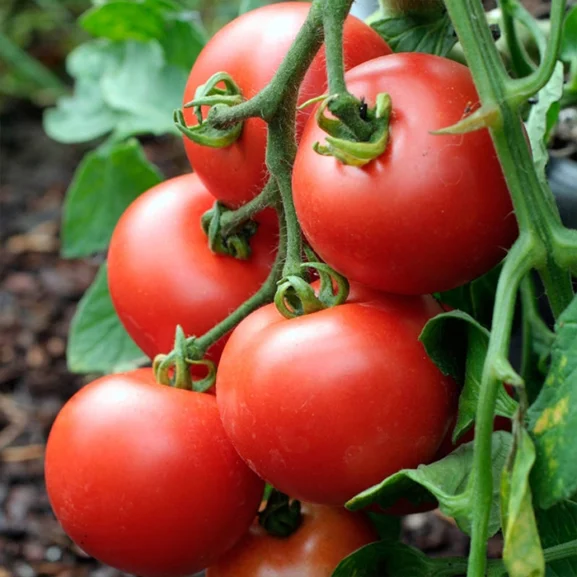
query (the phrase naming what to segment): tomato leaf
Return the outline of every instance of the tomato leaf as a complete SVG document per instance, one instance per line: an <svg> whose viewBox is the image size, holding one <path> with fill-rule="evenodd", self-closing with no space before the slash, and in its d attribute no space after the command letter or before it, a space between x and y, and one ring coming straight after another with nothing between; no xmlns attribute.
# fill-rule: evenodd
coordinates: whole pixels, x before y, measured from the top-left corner
<svg viewBox="0 0 577 577"><path fill-rule="evenodd" d="M436 297L440 302L467 313L482 325L487 328L491 327L494 302L497 286L502 266L498 265L486 274L471 282L446 292L436 294Z"/></svg>
<svg viewBox="0 0 577 577"><path fill-rule="evenodd" d="M383 540L378 542L369 544L359 549L341 561L333 573L331 577L374 577L378 575L388 575L396 577L427 577L461 575L467 571L467 560L463 558L429 558L423 553L417 549L396 541Z"/></svg>
<svg viewBox="0 0 577 577"><path fill-rule="evenodd" d="M560 110L559 101L563 93L563 66L559 61L550 79L537 95L538 101L532 106L526 126L527 131L530 141L534 161L540 181L543 186L548 186L545 170L549 158L547 144L551 131L556 123Z"/></svg>
<svg viewBox="0 0 577 577"><path fill-rule="evenodd" d="M543 547L547 548L573 540L577 534L577 502L574 500L567 500L556 505L547 510L537 509L535 512ZM571 557L565 559L554 561L547 564L546 573L546 577L577 577L577 557Z"/></svg>
<svg viewBox="0 0 577 577"><path fill-rule="evenodd" d="M469 315L461 311L454 311L436 316L425 325L420 337L428 354L442 372L451 376L463 387L459 400L458 419L454 429L453 440L457 441L459 437L471 427L475 419L483 369L489 341L489 332ZM496 414L506 417L513 417L517 404L507 393L502 386L498 394Z"/></svg>
<svg viewBox="0 0 577 577"><path fill-rule="evenodd" d="M422 465L415 469L402 470L351 499L345 506L353 510L362 509L374 503L385 509L395 503L398 498L405 497L414 502L432 501L432 495L439 503L440 509L446 514L454 518L461 530L470 535L471 531L471 507L462 494L466 487L470 474L473 469L473 442L461 446L455 451L443 459L429 465ZM493 495L489 525L489 534L494 535L500 528L499 511L499 479L512 445L512 434L502 431L493 433L491 464L494 481Z"/></svg>
<svg viewBox="0 0 577 577"><path fill-rule="evenodd" d="M566 14L563 27L563 33L560 56L564 61L569 62L577 58L577 5L575 5Z"/></svg>
<svg viewBox="0 0 577 577"><path fill-rule="evenodd" d="M537 399L528 412L531 433L536 447L536 465L532 474L532 486L538 505L547 508L569 497L577 491L577 460L575 456L577 449L577 441L575 434L577 427L577 357L574 353L577 347L577 298L574 298L571 304L559 317L555 327L556 336L552 347L550 371Z"/></svg>
<svg viewBox="0 0 577 577"><path fill-rule="evenodd" d="M457 37L447 12L443 10L426 13L408 13L404 15L388 17L375 21L371 25L385 40L394 52L419 52L446 56L457 42Z"/></svg>
<svg viewBox="0 0 577 577"><path fill-rule="evenodd" d="M107 268L105 263L100 269L93 283L80 301L76 312L72 320L67 349L67 359L69 371L76 373L106 373L119 372L135 368L148 362L146 355L137 347L123 327L115 311L108 291Z"/></svg>
<svg viewBox="0 0 577 577"><path fill-rule="evenodd" d="M535 450L530 435L521 427L515 435L515 440L509 464L503 470L501 480L501 507L504 538L503 558L510 577L543 577L545 573L545 563L533 507L529 476L535 460Z"/></svg>
<svg viewBox="0 0 577 577"><path fill-rule="evenodd" d="M106 249L115 226L120 216L132 201L143 192L160 182L162 178L157 169L148 162L140 145L136 140L132 139L126 142L118 143L110 147L102 147L87 154L79 165L67 193L63 211L62 242L62 254L66 259L87 256Z"/></svg>

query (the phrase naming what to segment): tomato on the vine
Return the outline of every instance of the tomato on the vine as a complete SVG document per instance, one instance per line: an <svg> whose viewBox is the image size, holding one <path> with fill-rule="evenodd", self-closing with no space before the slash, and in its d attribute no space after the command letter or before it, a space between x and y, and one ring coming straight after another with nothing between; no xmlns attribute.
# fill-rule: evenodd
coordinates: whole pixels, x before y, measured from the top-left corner
<svg viewBox="0 0 577 577"><path fill-rule="evenodd" d="M254 236L250 239L252 254L246 261L212 253L200 223L201 215L212 207L214 200L195 174L187 174L163 182L137 198L121 217L112 236L108 257L108 278L111 297L117 313L129 334L144 352L151 357L161 353L167 353L173 348L176 326L181 325L186 335L200 336L221 321L237 307L258 290L268 275L274 259L277 230L269 225L260 225ZM226 338L222 338L209 349L209 357L217 362Z"/></svg>
<svg viewBox="0 0 577 577"><path fill-rule="evenodd" d="M48 495L55 514L66 532L78 546L101 561L119 569L145 577L183 576L205 568L236 543L248 529L259 507L264 487L263 483L242 461L226 436L221 423L214 396L173 388L155 383L151 368L103 377L84 387L69 400L55 420L47 444L45 470Z"/></svg>
<svg viewBox="0 0 577 577"><path fill-rule="evenodd" d="M302 524L289 536L283 538L272 536L255 521L249 531L234 547L207 570L206 577L330 577L341 560L362 546L378 540L378 535L366 517L361 513L354 513L343 508L339 508L301 503Z"/></svg>
<svg viewBox="0 0 577 577"><path fill-rule="evenodd" d="M487 129L456 135L433 135L432 131L450 126L478 107L478 97L469 70L459 63L427 54L405 53L387 56L367 62L348 72L346 78L348 90L372 105L378 93L389 93L392 100L390 138L385 152L362 168L343 165L333 157L319 155L313 149L314 142L324 142L326 135L313 118L309 119L300 143L293 174L294 200L301 225L313 248L330 265L349 278L381 290L403 294L423 294L451 289L482 275L501 260L518 233L512 205L502 171Z"/></svg>
<svg viewBox="0 0 577 577"><path fill-rule="evenodd" d="M283 2L262 7L244 14L221 29L206 45L193 66L184 93L184 103L194 100L195 90L217 72L226 71L240 87L245 98L251 98L267 85L283 60L304 22L312 4L306 2ZM232 207L237 207L254 197L262 188L266 179L265 157L266 141L266 124L260 119L252 118L245 121L241 137L232 145L219 149L197 145L184 136L186 152L193 168L214 196ZM344 62L347 70L368 60L391 53L390 48L374 30L357 18L349 15L344 24ZM299 104L327 91L324 46L314 60L305 77L299 93ZM314 107L309 107L298 112L299 132ZM192 109L188 108L183 111L187 125L198 124Z"/></svg>
<svg viewBox="0 0 577 577"><path fill-rule="evenodd" d="M268 305L253 313L238 325L224 349L217 376L217 400L225 429L242 458L261 476L282 492L309 502L334 505L341 505L358 493L403 468L411 468L432 460L456 411L457 386L450 378L443 376L427 355L418 337L427 320L442 311L432 297L406 297L383 294L369 302L352 302L289 320L281 316L274 305Z"/></svg>

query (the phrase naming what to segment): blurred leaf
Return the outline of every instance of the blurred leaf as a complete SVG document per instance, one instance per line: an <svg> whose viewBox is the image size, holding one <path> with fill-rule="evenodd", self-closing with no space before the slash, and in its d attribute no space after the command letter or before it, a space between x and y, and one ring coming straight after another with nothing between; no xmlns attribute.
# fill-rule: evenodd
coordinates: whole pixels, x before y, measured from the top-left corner
<svg viewBox="0 0 577 577"><path fill-rule="evenodd" d="M574 5L566 14L563 27L563 33L560 56L563 60L569 62L572 60L577 59L577 5Z"/></svg>
<svg viewBox="0 0 577 577"><path fill-rule="evenodd" d="M552 547L575 539L577 535L577 503L573 500L567 500L556 505L547 510L539 509L535 511L536 516L543 547L546 548ZM547 563L546 577L577 577L577 557L573 557Z"/></svg>
<svg viewBox="0 0 577 577"><path fill-rule="evenodd" d="M87 154L79 166L67 193L64 207L62 237L62 253L65 258L75 258L90 255L107 247L115 225L123 212L136 197L161 181L161 176L155 167L148 162L138 142L132 139L127 142L118 143L110 147L100 148Z"/></svg>
<svg viewBox="0 0 577 577"><path fill-rule="evenodd" d="M115 311L108 291L107 268L104 264L100 269L95 280L81 300L71 324L67 352L68 367L71 372L78 373L104 373L119 372L135 368L148 362L148 358L144 354L131 339L124 329Z"/></svg>
<svg viewBox="0 0 577 577"><path fill-rule="evenodd" d="M550 133L557 120L560 108L558 103L563 93L563 65L558 61L554 72L547 84L537 95L538 99L537 103L532 106L526 126L532 149L533 158L540 181L544 186L548 186L545 171L549 156L547 145Z"/></svg>
<svg viewBox="0 0 577 577"><path fill-rule="evenodd" d="M331 577L372 577L381 576L402 577L447 577L465 574L467 567L467 558L429 558L422 552L412 547L396 541L383 540L379 542L369 544L359 549L341 561L333 573Z"/></svg>
<svg viewBox="0 0 577 577"><path fill-rule="evenodd" d="M458 419L453 432L453 441L456 442L460 436L470 428L474 422L478 401L484 364L489 341L489 332L469 315L461 311L453 311L436 316L425 325L420 337L429 356L444 374L452 376L463 387L459 400ZM497 399L496 414L505 417L513 417L517 404L507 393L504 387L500 387Z"/></svg>
<svg viewBox="0 0 577 577"><path fill-rule="evenodd" d="M385 40L394 52L419 52L433 54L441 56L446 56L457 42L457 37L447 12L443 11L432 11L428 13L408 13L404 15L386 18L375 21L371 25Z"/></svg>
<svg viewBox="0 0 577 577"><path fill-rule="evenodd" d="M547 508L573 495L577 490L577 437L575 433L577 429L577 354L577 296L558 319L555 327L556 337L552 348L550 370L536 402L529 408L528 417L537 455L536 464L532 476L532 486L536 500L540 507Z"/></svg>
<svg viewBox="0 0 577 577"><path fill-rule="evenodd" d="M462 531L470 535L472 518L471 505L463 494L473 467L473 442L461 446L445 458L429 465L422 465L415 469L402 470L351 499L345 506L353 510L363 509L374 503L385 509L397 501L399 497L421 494L421 501L431 501L431 494L439 503L440 509L449 516L453 517ZM493 535L500 529L499 510L499 479L512 445L512 437L510 433L501 431L493 433L492 442L491 466L493 477L493 494L489 524L489 536Z"/></svg>
<svg viewBox="0 0 577 577"><path fill-rule="evenodd" d="M535 461L535 451L532 441L525 429L521 428L516 432L511 462L503 470L501 480L501 505L504 540L503 558L510 577L543 577L545 573L545 563L533 508L529 477L532 468Z"/></svg>
<svg viewBox="0 0 577 577"><path fill-rule="evenodd" d="M74 96L60 99L56 108L48 110L45 114L45 131L54 139L65 143L89 141L113 131L118 139L138 134L150 133L155 134L176 133L172 117L174 109L180 105L189 70L166 64L161 46L155 40L145 43L133 41L115 43L105 40L97 40L80 46L68 57L68 71L76 80Z"/></svg>
<svg viewBox="0 0 577 577"><path fill-rule="evenodd" d="M266 0L241 0L240 5L239 11L239 15L243 14L250 11L265 5L272 3Z"/></svg>

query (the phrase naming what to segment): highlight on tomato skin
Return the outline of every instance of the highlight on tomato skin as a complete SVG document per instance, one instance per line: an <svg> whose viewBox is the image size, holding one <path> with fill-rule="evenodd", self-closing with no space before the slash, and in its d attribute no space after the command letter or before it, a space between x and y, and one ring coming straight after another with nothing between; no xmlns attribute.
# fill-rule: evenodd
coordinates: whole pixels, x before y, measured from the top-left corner
<svg viewBox="0 0 577 577"><path fill-rule="evenodd" d="M218 72L226 71L240 87L245 98L251 98L267 85L274 75L307 17L311 3L294 1L267 5L250 11L232 21L215 34L201 52L192 68L184 93L183 103L193 101L197 88ZM190 164L214 196L234 209L259 193L267 179L265 163L266 125L261 119L251 118L244 122L242 133L239 139L228 147L217 149L196 144L184 136L184 145ZM347 70L371 59L391 53L389 46L372 28L354 16L348 15L344 27L344 63ZM299 92L299 104L312 98L324 94L327 90L326 59L323 47L314 60L305 77ZM298 112L297 133L301 132L305 122L315 107L310 106ZM186 107L183 111L187 126L197 125L198 121L192 109ZM202 107L206 115L208 107Z"/></svg>
<svg viewBox="0 0 577 577"><path fill-rule="evenodd" d="M45 466L46 486L53 511L65 531L80 548L100 561L120 570L146 577L181 577L203 569L212 564L247 532L260 505L265 484L242 461L224 433L214 396L156 384L151 369L140 369L131 372L103 377L82 388L64 406L54 422L47 444Z"/></svg>
<svg viewBox="0 0 577 577"><path fill-rule="evenodd" d="M215 254L209 249L207 237L201 228L200 217L213 206L214 199L195 174L186 174L165 181L144 193L129 206L115 227L108 254L108 278L111 297L116 311L125 328L136 343L150 358L170 352L173 348L176 328L179 324L187 336L200 336L212 328L257 291L268 276L275 258L278 235L277 226L261 224L250 241L252 253L248 260L239 260L232 257ZM207 357L217 362L226 340L226 335L209 349Z"/></svg>
<svg viewBox="0 0 577 577"><path fill-rule="evenodd" d="M255 521L246 535L230 550L205 572L207 577L330 577L341 560L361 547L379 539L378 535L368 519L364 514L340 508L301 503L302 523L291 536L281 538L270 535Z"/></svg>
<svg viewBox="0 0 577 577"><path fill-rule="evenodd" d="M470 73L465 66L447 59L427 54L398 53L374 59L348 71L345 75L349 91L372 106L378 94L388 92L392 101L389 140L384 153L362 168L344 165L334 157L318 155L312 148L316 142L324 143L326 137L313 116L308 120L298 150L293 173L293 188L296 211L303 231L315 252L328 264L349 279L383 291L401 294L428 294L452 289L481 276L503 259L518 233L514 211L504 176L487 128L462 135L435 135L430 132L455 124L479 99Z"/></svg>
<svg viewBox="0 0 577 577"><path fill-rule="evenodd" d="M217 401L225 429L238 452L255 472L281 491L304 501L329 505L342 505L350 498L403 468L414 468L433 459L456 413L458 388L453 380L442 375L427 355L418 338L425 323L442 310L432 297L406 297L382 294L377 298L371 290L371 302L353 302L288 320L281 316L273 305L268 305L249 315L233 332L223 352L217 376Z"/></svg>

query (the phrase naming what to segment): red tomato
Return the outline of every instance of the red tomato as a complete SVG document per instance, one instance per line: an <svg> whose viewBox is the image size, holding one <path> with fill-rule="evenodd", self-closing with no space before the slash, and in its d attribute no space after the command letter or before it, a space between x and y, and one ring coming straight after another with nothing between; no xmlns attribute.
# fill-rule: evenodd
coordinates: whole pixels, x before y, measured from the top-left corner
<svg viewBox="0 0 577 577"><path fill-rule="evenodd" d="M370 523L362 514L349 512L345 509L302 503L302 523L294 533L286 538L278 538L270 535L255 521L248 534L232 549L207 570L206 577L330 577L341 560L362 546L378 540L378 536Z"/></svg>
<svg viewBox="0 0 577 577"><path fill-rule="evenodd" d="M383 295L369 303L353 302L289 320L281 316L273 304L263 307L246 318L234 331L224 350L217 375L217 400L225 429L242 457L257 473L281 491L304 501L323 504L341 505L358 493L403 468L412 468L432 460L456 411L457 386L451 379L444 377L428 357L418 337L426 321L442 310L431 297L408 297Z"/></svg>
<svg viewBox="0 0 577 577"><path fill-rule="evenodd" d="M389 92L393 106L389 144L384 154L362 168L344 165L332 157L319 156L312 148L315 142L323 142L326 136L312 117L307 124L299 148L293 175L294 199L299 219L309 242L322 259L349 278L378 289L403 294L423 294L451 289L482 275L501 260L517 235L517 228L509 195L488 131L484 129L463 135L431 135L430 131L452 125L461 119L467 110L478 107L478 98L469 70L459 63L428 54L404 53L378 58L349 71L346 77L349 90L372 105L378 93Z"/></svg>
<svg viewBox="0 0 577 577"><path fill-rule="evenodd" d="M116 310L127 331L143 351L150 357L173 350L176 326L180 323L186 335L200 336L219 322L260 288L267 276L274 260L276 232L272 227L261 225L251 240L252 256L245 261L212 253L200 224L201 215L211 207L214 200L194 174L188 174L164 182L140 196L127 210L118 222L111 241L108 258L108 273L110 293ZM217 361L226 339L222 339L210 349L209 357Z"/></svg>
<svg viewBox="0 0 577 577"><path fill-rule="evenodd" d="M218 32L207 44L195 62L185 89L184 102L192 101L197 87L203 84L214 74L220 71L227 71L241 88L245 98L251 98L267 85L283 60L309 12L311 4L302 2L286 2L270 5L251 11L234 20ZM266 178L265 156L266 140L266 125L261 119L249 119L244 125L241 137L231 146L221 149L215 149L197 145L184 136L184 143L189 160L201 179L215 197L233 207L239 206L252 198L261 190ZM390 54L391 50L376 32L357 18L349 15L344 26L344 55L346 70L381 55ZM320 50L304 80L299 95L300 103L327 91L324 48ZM183 110L188 125L196 124L197 120L191 108ZM298 112L301 128L314 107L310 107Z"/></svg>
<svg viewBox="0 0 577 577"><path fill-rule="evenodd" d="M151 368L100 378L80 390L62 409L54 423L47 444L45 470L47 489L54 512L66 532L79 547L103 562L124 571L144 577L162 577L188 575L213 563L247 531L259 507L263 491L263 483L242 461L228 440L222 427L214 397L155 384Z"/></svg>

